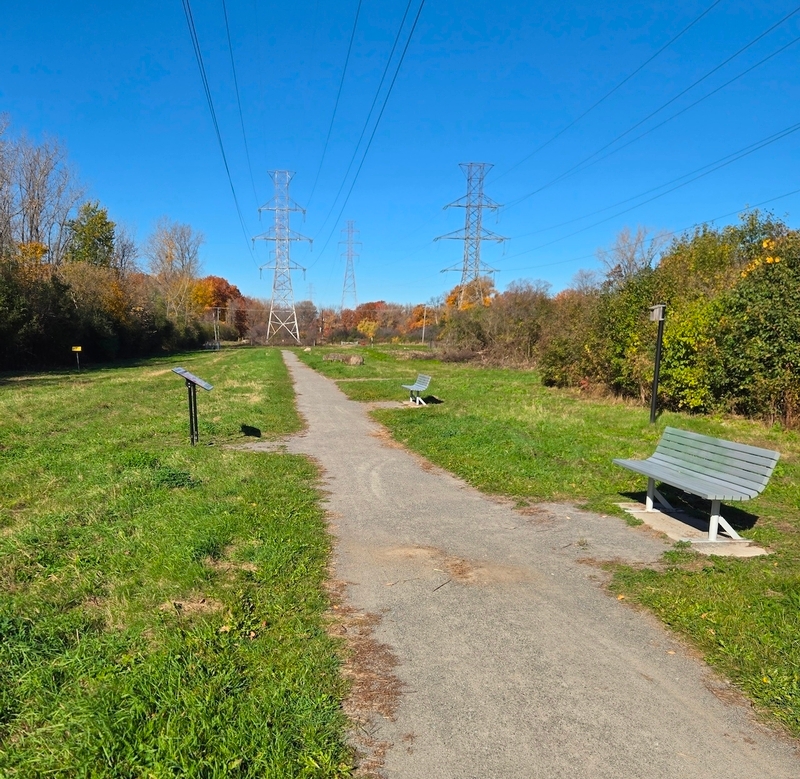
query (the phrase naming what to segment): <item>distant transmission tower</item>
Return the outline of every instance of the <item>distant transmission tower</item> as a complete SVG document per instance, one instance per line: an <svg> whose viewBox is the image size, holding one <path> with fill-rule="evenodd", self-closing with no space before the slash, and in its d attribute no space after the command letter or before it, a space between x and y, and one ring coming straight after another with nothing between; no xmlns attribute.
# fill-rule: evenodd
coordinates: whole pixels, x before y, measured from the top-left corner
<svg viewBox="0 0 800 779"><path fill-rule="evenodd" d="M501 242L507 239L483 228L483 209L497 210L500 206L485 195L483 190L485 175L494 165L487 163L461 163L460 166L467 178L467 194L445 207L463 207L466 211L464 228L439 237L434 240L453 239L464 240L464 249L459 298L459 308L482 302L486 291L483 287L482 278L487 274L496 270L481 262L481 242L485 240ZM457 265L444 270L458 270Z"/></svg>
<svg viewBox="0 0 800 779"><path fill-rule="evenodd" d="M338 243L345 244L346 248L342 255L346 260L346 264L342 297L342 309L343 311L348 303L352 303L353 311L357 306L356 285L354 271L354 259L360 256L353 250L356 245L360 246L361 242L353 240L359 231L355 230L353 220L348 220L346 228L341 231L346 234L346 239Z"/></svg>
<svg viewBox="0 0 800 779"><path fill-rule="evenodd" d="M306 270L290 260L290 241L312 240L291 230L289 226L290 212L299 211L305 214L305 210L289 198L289 185L294 173L286 170L269 171L275 186L275 195L267 205L261 207L258 211L275 211L275 224L267 232L255 237L253 240L275 241L275 246L272 264L265 264L262 268L274 269L274 277L267 332L267 341L282 330L286 331L296 342L300 342L299 331L294 301L291 277L291 270L296 269Z"/></svg>

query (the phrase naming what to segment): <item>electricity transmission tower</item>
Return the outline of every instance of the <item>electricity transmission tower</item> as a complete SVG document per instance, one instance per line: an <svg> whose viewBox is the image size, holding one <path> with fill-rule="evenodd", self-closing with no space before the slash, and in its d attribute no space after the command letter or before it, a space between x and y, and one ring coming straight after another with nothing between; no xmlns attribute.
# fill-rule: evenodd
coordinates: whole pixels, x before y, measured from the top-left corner
<svg viewBox="0 0 800 779"><path fill-rule="evenodd" d="M465 208L465 228L436 238L435 240L446 239L464 240L464 249L459 297L459 308L482 302L486 291L483 287L483 276L496 271L481 261L481 242L485 240L501 242L507 239L490 231L483 227L483 209L497 210L500 206L485 195L483 190L486 173L494 166L489 163L471 163L459 164L467 179L467 194L444 208L459 207ZM445 271L458 269L458 265L445 269Z"/></svg>
<svg viewBox="0 0 800 779"><path fill-rule="evenodd" d="M255 237L253 240L274 241L275 245L271 264L264 264L262 268L274 269L273 285L267 332L267 342L282 330L286 331L296 342L300 341L291 277L291 270L296 269L306 270L290 260L290 245L291 241L312 240L290 229L290 211L301 211L304 215L306 211L289 198L289 185L294 173L286 170L274 170L269 172L274 182L275 194L269 203L261 207L259 211L273 211L275 215L274 225L265 233Z"/></svg>
<svg viewBox="0 0 800 779"><path fill-rule="evenodd" d="M360 256L354 250L354 246L360 246L361 242L353 240L359 231L355 230L353 220L348 220L346 228L341 231L346 234L346 240L340 241L340 245L345 244L346 248L342 255L346 259L346 263L341 306L343 311L348 303L352 302L352 310L357 307L356 285L354 271L354 259Z"/></svg>

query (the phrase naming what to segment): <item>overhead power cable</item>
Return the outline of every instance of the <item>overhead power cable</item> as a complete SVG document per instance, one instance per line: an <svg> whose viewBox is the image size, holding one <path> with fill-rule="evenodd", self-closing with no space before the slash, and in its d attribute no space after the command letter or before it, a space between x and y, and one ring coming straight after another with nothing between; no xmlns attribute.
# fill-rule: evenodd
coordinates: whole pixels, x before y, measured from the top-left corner
<svg viewBox="0 0 800 779"><path fill-rule="evenodd" d="M335 119L346 74L351 53L361 8L362 4L362 0L358 0L358 4L348 47L345 61L341 76L334 107L324 145L322 154L308 202L309 208L313 198L324 162Z"/></svg>
<svg viewBox="0 0 800 779"><path fill-rule="evenodd" d="M420 4L403 50L374 126L358 167L336 219L323 247L315 262L319 260L328 245L350 197L360 174L381 120L411 42L418 22L426 0L421 0Z"/></svg>
<svg viewBox="0 0 800 779"><path fill-rule="evenodd" d="M707 166L710 169L693 176L687 180L668 189L635 205L625 209L585 227L535 247L518 253L511 256L517 256L541 249L566 239L609 221L666 195L714 172L800 130L800 121L766 138L762 139Z"/></svg>
<svg viewBox="0 0 800 779"><path fill-rule="evenodd" d="M495 181L503 177L527 161L545 148L588 115L636 75L693 27L723 0L716 0L698 16L638 67L581 114L522 159L500 174L494 177Z"/></svg>
<svg viewBox="0 0 800 779"><path fill-rule="evenodd" d="M228 16L226 4L225 0L222 0L222 5L225 23L228 47L229 51L234 84L237 103L246 157L253 192L257 205L259 200L256 188L245 127L244 122L237 75L234 58Z"/></svg>
<svg viewBox="0 0 800 779"><path fill-rule="evenodd" d="M696 106L766 62L800 41L800 35L791 41L705 95L667 118L619 146L596 158L574 172L582 172L597 163L617 153Z"/></svg>
<svg viewBox="0 0 800 779"><path fill-rule="evenodd" d="M708 219L693 224L686 227L670 231L665 231L646 242L650 244L661 236L679 235L693 229L734 215L738 215L745 211L752 210L759 207L800 193L800 188L779 195L759 202L752 205L746 205L743 209L739 209ZM550 267L579 261L596 257L596 252L587 255L530 266L506 269L502 272L515 272ZM526 253L521 252L513 255L509 255L509 259Z"/></svg>
<svg viewBox="0 0 800 779"><path fill-rule="evenodd" d="M729 63L800 11L800 5L738 50L718 65L639 121L569 169L540 187L512 201L505 207L506 211L565 178L580 169L587 167L586 163L590 162L604 151L660 112Z"/></svg>
<svg viewBox="0 0 800 779"><path fill-rule="evenodd" d="M691 181L700 177L694 175L714 166L732 157L739 159L752 151L756 151L774 140L778 140L790 132L794 132L791 127L787 130L781 130L773 136L771 135L742 148L715 161L701 166L690 172L659 185L638 193L605 207L597 209L581 216L578 216L573 219L569 219L563 222L545 227L515 236L515 238L524 238L530 235L537 235L548 232L567 225L574 224L588 218L625 204L644 196L669 186L691 176L695 176ZM729 162L736 162L732 158ZM718 170L715 166L714 170Z"/></svg>
<svg viewBox="0 0 800 779"><path fill-rule="evenodd" d="M323 223L317 232L318 236L323 231L328 221L343 190L357 155L360 146L370 122L375 107L379 97L387 74L393 58L413 0L408 0L407 4L382 75L374 97L352 155L341 183Z"/></svg>
<svg viewBox="0 0 800 779"><path fill-rule="evenodd" d="M191 9L190 0L182 0L188 27L208 106L230 187L236 209L251 260L257 265L236 193L222 139L204 64L198 37Z"/></svg>

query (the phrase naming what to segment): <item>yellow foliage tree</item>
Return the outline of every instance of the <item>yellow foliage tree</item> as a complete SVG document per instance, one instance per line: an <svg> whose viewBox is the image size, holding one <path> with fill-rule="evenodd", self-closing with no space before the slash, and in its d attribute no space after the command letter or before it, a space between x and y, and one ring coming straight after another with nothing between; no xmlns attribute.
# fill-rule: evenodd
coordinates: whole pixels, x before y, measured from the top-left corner
<svg viewBox="0 0 800 779"><path fill-rule="evenodd" d="M364 319L357 323L357 331L370 340L371 344L378 329L378 322L370 319Z"/></svg>

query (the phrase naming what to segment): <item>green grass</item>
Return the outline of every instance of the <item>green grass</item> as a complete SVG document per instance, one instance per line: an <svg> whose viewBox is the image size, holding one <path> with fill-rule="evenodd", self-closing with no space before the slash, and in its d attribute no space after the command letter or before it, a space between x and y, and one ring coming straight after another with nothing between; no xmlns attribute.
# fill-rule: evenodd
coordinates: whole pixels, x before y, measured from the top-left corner
<svg viewBox="0 0 800 779"><path fill-rule="evenodd" d="M755 500L725 508L725 515L742 535L770 548L771 556L742 560L701 557L681 547L666 554L662 570L640 570L618 565L612 588L654 610L665 622L691 639L710 663L722 671L763 708L800 736L800 499L800 437L797 433L738 418L663 413L656 425L649 425L649 408L605 399L591 399L574 392L543 388L535 372L457 364L396 359L393 349L358 349L366 357L364 366L348 366L322 361L323 349L301 356L311 366L335 379L360 377L367 380L338 384L353 400L405 400L401 384L412 382L419 371L434 376L429 390L445 402L423 408L376 409L373 413L397 440L485 492L514 498L518 504L567 500L604 513L620 513L616 502L643 498L647 480L612 464L613 457L649 457L666 425L778 450L782 457L766 491ZM672 500L707 517L709 505L664 488Z"/></svg>
<svg viewBox="0 0 800 779"><path fill-rule="evenodd" d="M3 476L0 485L0 775L11 777L336 777L349 775L350 756L344 740L338 648L325 631L325 580L329 550L314 466L302 457L238 451L226 446L254 438L275 439L301 429L286 371L277 351L255 349L188 355L121 368L0 377L0 462ZM215 385L210 393L199 391L200 446L189 446L185 387L170 368L179 364Z"/></svg>

